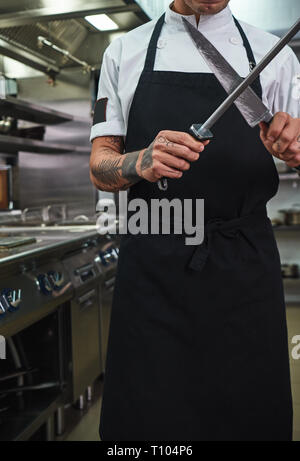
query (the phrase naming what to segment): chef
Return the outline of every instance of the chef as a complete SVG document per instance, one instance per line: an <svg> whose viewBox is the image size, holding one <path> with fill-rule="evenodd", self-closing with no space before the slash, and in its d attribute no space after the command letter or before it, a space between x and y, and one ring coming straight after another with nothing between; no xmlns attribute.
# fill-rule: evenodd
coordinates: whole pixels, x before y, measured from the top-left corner
<svg viewBox="0 0 300 461"><path fill-rule="evenodd" d="M90 165L92 183L100 190L115 192L129 188L129 199L205 199L205 237L203 243L195 247L186 245L184 235L129 235L123 236L112 313L100 429L100 435L103 441L133 441L292 440L292 409L285 309L279 256L271 225L266 213L266 204L278 191L278 176L273 157L278 157L292 167L300 165L300 131L299 106L292 83L300 72L299 63L290 48L286 47L253 84L253 89L275 115L272 124L251 129L234 106L215 124L213 141L201 143L186 133L193 123L203 123L226 97L225 92L198 52L182 24L183 15L208 38L243 78L278 40L275 36L235 19L229 7L229 0L175 0L159 20L154 20L113 41L104 54L91 139L93 143ZM168 177L169 187L164 193L157 186L157 179Z"/></svg>

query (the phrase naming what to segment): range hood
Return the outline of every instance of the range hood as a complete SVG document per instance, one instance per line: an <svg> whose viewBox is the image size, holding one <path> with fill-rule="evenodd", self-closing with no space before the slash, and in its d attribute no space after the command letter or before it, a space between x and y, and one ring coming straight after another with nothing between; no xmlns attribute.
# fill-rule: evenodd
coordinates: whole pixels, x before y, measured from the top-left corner
<svg viewBox="0 0 300 461"><path fill-rule="evenodd" d="M148 17L143 12L141 8L132 0L70 0L66 2L59 0L49 0L45 1L37 0L1 0L0 11L0 54L7 56L53 77L63 69L74 67L74 61L56 51L50 47L40 45L38 38L40 36L44 37L59 48L63 49L80 60L85 50L89 49L89 56L92 60L91 65L99 64L99 49L94 49L94 55L90 56L89 39L93 36L98 35L100 44L105 34L100 32L85 20L85 16L106 13L118 24L120 31L127 31L147 21Z"/></svg>

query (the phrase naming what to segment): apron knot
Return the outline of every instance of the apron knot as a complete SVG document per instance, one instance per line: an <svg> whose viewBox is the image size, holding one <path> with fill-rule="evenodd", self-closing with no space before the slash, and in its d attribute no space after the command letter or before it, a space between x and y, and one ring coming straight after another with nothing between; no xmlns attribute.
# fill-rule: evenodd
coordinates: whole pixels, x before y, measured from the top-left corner
<svg viewBox="0 0 300 461"><path fill-rule="evenodd" d="M257 223L269 221L266 212L259 212L244 216L230 220L225 220L221 218L212 218L206 223L204 231L204 240L195 250L189 264L189 268L199 272L203 270L209 256L211 248L212 233L218 232L228 238L236 238L241 228L257 224Z"/></svg>

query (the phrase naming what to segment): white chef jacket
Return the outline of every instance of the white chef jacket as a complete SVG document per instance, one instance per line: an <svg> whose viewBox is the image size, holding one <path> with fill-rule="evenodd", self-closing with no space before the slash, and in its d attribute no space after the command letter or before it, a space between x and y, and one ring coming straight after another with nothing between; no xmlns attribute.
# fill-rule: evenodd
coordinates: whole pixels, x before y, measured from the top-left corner
<svg viewBox="0 0 300 461"><path fill-rule="evenodd" d="M137 85L144 66L148 45L157 20L155 19L114 40L104 53L99 82L98 99L107 98L106 113L106 121L93 125L90 140L100 136L126 136L130 109ZM166 12L165 23L158 43L154 71L165 71L211 73L210 69L198 51L185 29L181 19L182 15L175 12L169 7ZM261 82L263 90L263 100L267 107L274 113L281 111L287 112L294 117L300 117L299 91L293 86L300 75L300 63L290 47L285 47L261 74ZM249 74L249 63L246 52L241 36L234 22L230 9L228 5L223 11L214 15L201 15L198 28L221 53L242 78ZM262 59L278 40L276 36L240 21L250 43L257 63ZM197 28L195 15L184 16Z"/></svg>

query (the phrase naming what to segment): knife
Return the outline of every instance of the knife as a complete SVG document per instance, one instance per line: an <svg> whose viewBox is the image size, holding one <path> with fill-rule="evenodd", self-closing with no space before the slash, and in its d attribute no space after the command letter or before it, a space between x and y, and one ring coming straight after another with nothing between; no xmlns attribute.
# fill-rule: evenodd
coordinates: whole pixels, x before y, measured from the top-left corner
<svg viewBox="0 0 300 461"><path fill-rule="evenodd" d="M193 26L184 18L182 18L185 27L189 35L190 35L198 50L220 83L228 94L232 93L244 80L235 70L207 38L197 29ZM272 120L273 115L250 86L234 101L234 103L250 126L253 127L257 126L260 122L264 121L268 123Z"/></svg>
<svg viewBox="0 0 300 461"><path fill-rule="evenodd" d="M250 86L260 74L267 66L289 42L294 35L300 30L300 17L282 39L278 41L275 45L259 63L249 74L244 80L239 76L233 81L222 79L224 85L226 85L226 91L232 91L229 95L204 124L194 124L190 127L189 132L195 139L202 141L213 139L213 135L210 130L226 111L235 103L243 115L251 126L255 126L262 121L270 122L272 119L272 115L250 87ZM184 18L181 19L189 33L195 41L197 47L199 51L199 39L198 34L204 37L199 30L194 27ZM165 191L168 187L167 178L162 178L158 183L159 189ZM227 63L227 69L235 70ZM300 172L300 167L295 168ZM217 74L220 76L221 69ZM247 109L249 113L246 118ZM210 66L212 65L210 60Z"/></svg>

